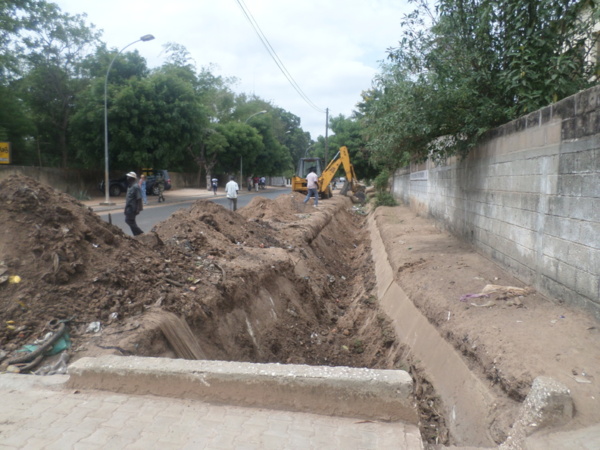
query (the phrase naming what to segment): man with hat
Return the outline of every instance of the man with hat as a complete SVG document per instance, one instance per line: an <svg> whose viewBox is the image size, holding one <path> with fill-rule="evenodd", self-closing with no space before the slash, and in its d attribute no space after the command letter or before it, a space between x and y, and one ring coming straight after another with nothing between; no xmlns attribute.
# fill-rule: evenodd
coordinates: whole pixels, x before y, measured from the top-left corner
<svg viewBox="0 0 600 450"><path fill-rule="evenodd" d="M130 227L133 235L136 236L144 233L137 225L136 217L143 209L143 204L141 190L139 185L137 182L137 175L134 171L127 173L128 189L126 195L126 200L124 213L125 217L125 221Z"/></svg>

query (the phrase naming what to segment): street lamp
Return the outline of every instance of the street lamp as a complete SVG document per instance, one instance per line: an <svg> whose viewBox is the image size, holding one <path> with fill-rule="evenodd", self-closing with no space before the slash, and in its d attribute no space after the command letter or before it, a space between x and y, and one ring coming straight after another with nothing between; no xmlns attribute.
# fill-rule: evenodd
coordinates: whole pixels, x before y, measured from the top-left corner
<svg viewBox="0 0 600 450"><path fill-rule="evenodd" d="M243 169L243 155L241 155L240 160L240 187L243 187L243 173L242 175ZM255 116L261 114L267 113L269 111L263 110L249 116L245 121L244 123L247 124L250 119Z"/></svg>
<svg viewBox="0 0 600 450"><path fill-rule="evenodd" d="M306 158L308 154L308 151L316 145L316 142L315 144L311 144L305 151L304 158Z"/></svg>
<svg viewBox="0 0 600 450"><path fill-rule="evenodd" d="M244 123L247 124L250 119L255 116L261 114L267 113L267 111L265 110L261 110L263 111L260 111L251 115L246 119Z"/></svg>
<svg viewBox="0 0 600 450"><path fill-rule="evenodd" d="M104 88L104 122L105 162L105 181L104 185L105 191L105 202L99 204L104 205L111 205L109 197L110 196L109 191L110 186L109 183L109 157L108 134L107 102L107 89L109 72L117 56L127 48L136 43L141 41L146 42L154 39L154 35L148 34L141 37L137 40L127 45L117 52L109 64L106 74Z"/></svg>

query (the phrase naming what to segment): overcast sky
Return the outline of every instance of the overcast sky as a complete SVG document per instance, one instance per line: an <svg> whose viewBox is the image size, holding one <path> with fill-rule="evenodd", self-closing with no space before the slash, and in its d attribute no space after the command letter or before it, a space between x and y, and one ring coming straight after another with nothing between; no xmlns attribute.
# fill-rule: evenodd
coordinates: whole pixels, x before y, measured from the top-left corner
<svg viewBox="0 0 600 450"><path fill-rule="evenodd" d="M163 45L172 42L185 46L199 68L213 64L213 74L239 79L233 91L254 94L300 117L303 129L310 132L313 139L325 134L325 114L308 105L289 83L260 41L236 0L54 0L65 13L76 14L86 13L89 21L104 32L102 40L111 48L121 48L145 34L154 34L155 40L136 44L127 50L135 48L146 58L150 67L160 66L164 61ZM342 114L349 116L360 98L360 92L370 88L373 77L379 70L379 62L386 58L386 49L397 45L400 38L400 20L411 9L405 0L243 0L246 6L284 65L306 96L322 111L329 107L330 117Z"/></svg>

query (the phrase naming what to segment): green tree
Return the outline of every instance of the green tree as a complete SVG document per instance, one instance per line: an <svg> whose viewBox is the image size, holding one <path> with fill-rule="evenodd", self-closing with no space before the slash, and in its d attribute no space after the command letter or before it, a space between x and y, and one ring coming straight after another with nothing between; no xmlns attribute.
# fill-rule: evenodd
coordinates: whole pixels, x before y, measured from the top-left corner
<svg viewBox="0 0 600 450"><path fill-rule="evenodd" d="M103 45L97 49L95 54L87 57L82 66L92 79L87 88L78 95L74 105L74 111L70 123L69 135L75 148L77 161L87 167L99 167L103 165L104 157L104 87L107 69L115 55L114 51L110 53ZM132 161L126 161L122 167L117 160L117 149L113 150L112 131L122 127L127 127L128 123L117 123L115 117L110 115L114 102L120 91L124 89L134 81L147 78L149 74L145 59L136 51L120 54L115 60L108 75L107 94L109 118L109 168L124 170L131 166Z"/></svg>
<svg viewBox="0 0 600 450"><path fill-rule="evenodd" d="M116 151L117 162L122 167L128 164L136 166L155 167L168 167L174 170L186 167L186 149L196 141L207 119L207 114L198 100L193 86L185 80L167 73L158 72L145 79L133 79L117 93L109 113L111 144Z"/></svg>
<svg viewBox="0 0 600 450"><path fill-rule="evenodd" d="M398 47L389 51L390 62L382 67L382 71L361 105L365 112L364 123L374 161L380 164L401 164L411 160L422 160L428 157L441 158L454 154L465 154L488 129L561 99L591 85L596 69L588 57L592 46L593 19L598 15L595 0L439 0L434 14L425 1L418 2L416 11L404 18L405 32ZM582 14L583 9L591 6L592 14Z"/></svg>
<svg viewBox="0 0 600 450"><path fill-rule="evenodd" d="M68 138L68 129L76 98L88 86L88 80L84 75L82 63L87 55L94 49L98 42L99 34L92 25L86 24L84 16L73 16L61 12L56 4L43 2L30 2L31 7L28 18L29 29L34 31L23 36L22 41L27 51L21 58L26 74L17 85L20 91L20 95L27 103L37 130L36 134L40 145L43 149L44 164L66 167L73 159L73 153L69 151Z"/></svg>

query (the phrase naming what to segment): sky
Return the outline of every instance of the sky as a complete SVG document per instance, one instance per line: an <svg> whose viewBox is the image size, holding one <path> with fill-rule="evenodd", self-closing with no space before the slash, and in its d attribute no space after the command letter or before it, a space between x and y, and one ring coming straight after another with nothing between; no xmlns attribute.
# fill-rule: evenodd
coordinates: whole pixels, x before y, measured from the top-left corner
<svg viewBox="0 0 600 450"><path fill-rule="evenodd" d="M210 66L213 74L238 79L231 89L238 93L253 94L300 117L302 129L311 133L312 140L325 133L326 121L325 109L329 109L329 117L349 116L359 101L361 92L368 89L390 47L395 47L401 37L400 21L411 9L406 0L241 0L289 73L313 106L304 100L291 85L271 57L244 14L237 0L52 0L65 12L72 14L87 14L87 21L103 31L102 39L109 48L121 48L147 34L155 35L155 40L137 43L126 50L138 50L152 68L160 66L165 61L164 44L171 43L183 44L199 69Z"/></svg>

